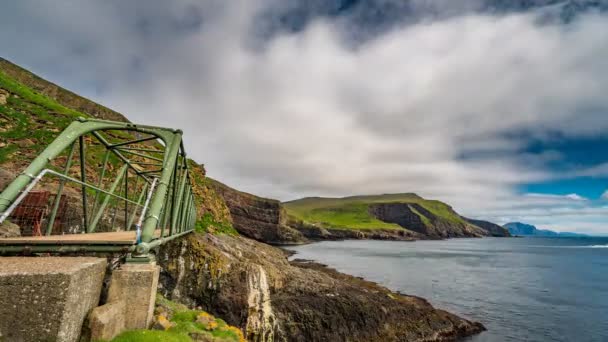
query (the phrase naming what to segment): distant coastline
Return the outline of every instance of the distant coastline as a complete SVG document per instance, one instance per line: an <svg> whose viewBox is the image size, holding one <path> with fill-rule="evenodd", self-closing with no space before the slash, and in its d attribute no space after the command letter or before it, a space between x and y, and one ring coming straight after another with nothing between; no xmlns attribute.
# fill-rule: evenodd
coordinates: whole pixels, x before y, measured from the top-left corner
<svg viewBox="0 0 608 342"><path fill-rule="evenodd" d="M566 232L558 232L550 230L544 229L539 229L533 225L523 223L519 222L511 222L502 226L507 229L508 229L511 236L516 237L592 237L589 235L580 233Z"/></svg>

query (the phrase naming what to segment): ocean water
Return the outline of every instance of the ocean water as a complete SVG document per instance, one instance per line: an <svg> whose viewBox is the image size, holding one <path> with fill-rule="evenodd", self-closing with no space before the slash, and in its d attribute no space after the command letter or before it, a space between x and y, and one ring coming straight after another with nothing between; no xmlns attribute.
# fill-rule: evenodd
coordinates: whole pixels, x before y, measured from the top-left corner
<svg viewBox="0 0 608 342"><path fill-rule="evenodd" d="M393 290L426 298L435 306L483 323L488 331L466 340L475 342L500 341L570 341L575 342L608 341L608 238L484 238L480 239L455 239L440 241L424 241L406 242L359 240L345 241L329 241L288 248L297 252L292 258L310 259L325 264L342 272L377 282Z"/></svg>

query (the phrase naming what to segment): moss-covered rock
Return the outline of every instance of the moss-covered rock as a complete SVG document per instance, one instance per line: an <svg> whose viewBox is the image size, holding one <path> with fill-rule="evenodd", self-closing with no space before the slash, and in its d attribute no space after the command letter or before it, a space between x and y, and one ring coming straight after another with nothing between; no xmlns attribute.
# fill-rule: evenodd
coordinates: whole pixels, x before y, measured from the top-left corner
<svg viewBox="0 0 608 342"><path fill-rule="evenodd" d="M136 330L124 332L112 340L112 342L154 342L158 341L181 342L245 342L243 334L239 328L226 324L226 322L202 310L192 310L184 305L168 300L161 295L158 295L156 301L154 330Z"/></svg>
<svg viewBox="0 0 608 342"><path fill-rule="evenodd" d="M192 160L188 160L193 186L193 191L198 207L197 213L199 219L204 218L206 214L212 222L212 225L232 225L233 221L228 207L223 198L218 194L213 186L213 181L206 177L206 171L203 164L198 164Z"/></svg>

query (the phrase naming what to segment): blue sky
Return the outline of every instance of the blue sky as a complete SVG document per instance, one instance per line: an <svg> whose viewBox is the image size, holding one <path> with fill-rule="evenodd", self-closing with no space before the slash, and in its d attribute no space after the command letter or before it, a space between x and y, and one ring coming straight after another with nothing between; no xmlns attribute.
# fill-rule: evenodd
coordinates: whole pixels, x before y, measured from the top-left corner
<svg viewBox="0 0 608 342"><path fill-rule="evenodd" d="M55 82L124 113L133 121L184 128L188 153L206 166L210 175L240 189L261 195L286 200L304 196L337 196L378 193L411 192L446 201L463 214L500 223L517 220L556 230L608 234L608 198L601 198L608 188L608 38L608 1L530 1L518 3L496 0L391 0L345 1L261 0L93 1L89 2L26 0L3 5L0 15L1 55Z"/></svg>

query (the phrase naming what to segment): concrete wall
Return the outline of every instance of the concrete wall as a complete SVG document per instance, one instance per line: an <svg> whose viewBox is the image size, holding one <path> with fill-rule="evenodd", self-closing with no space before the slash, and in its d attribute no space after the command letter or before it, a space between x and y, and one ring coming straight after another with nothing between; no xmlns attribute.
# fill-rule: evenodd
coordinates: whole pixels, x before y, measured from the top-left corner
<svg viewBox="0 0 608 342"><path fill-rule="evenodd" d="M78 341L85 318L99 303L102 284L106 269L106 260L102 258L78 257L0 257L0 340L14 342L47 341L67 342Z"/></svg>

